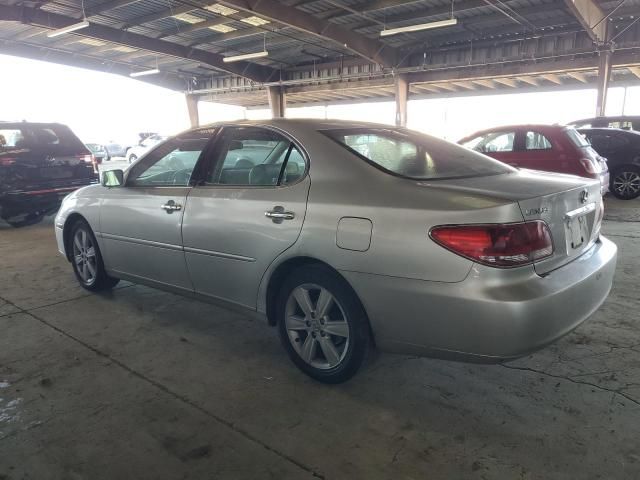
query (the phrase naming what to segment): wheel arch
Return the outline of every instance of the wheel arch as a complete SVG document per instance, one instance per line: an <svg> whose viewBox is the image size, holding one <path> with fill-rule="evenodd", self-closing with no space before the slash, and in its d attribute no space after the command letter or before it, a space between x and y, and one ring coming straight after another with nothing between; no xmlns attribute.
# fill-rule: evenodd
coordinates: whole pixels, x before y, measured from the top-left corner
<svg viewBox="0 0 640 480"><path fill-rule="evenodd" d="M300 267L310 265L317 265L325 267L341 278L347 285L365 313L366 319L369 329L371 340L375 346L375 337L369 320L367 311L363 303L354 288L344 276L337 270L329 264L316 258L308 256L297 256L285 260L277 266L269 276L266 292L266 316L269 325L275 326L277 322L276 313L275 314L277 296L284 281L291 272Z"/></svg>
<svg viewBox="0 0 640 480"><path fill-rule="evenodd" d="M65 250L65 255L68 261L71 262L71 250L70 246L71 238L71 234L74 223L75 224L79 221L83 221L88 224L87 219L82 215L76 212L74 212L67 217L64 224L63 231L63 242Z"/></svg>

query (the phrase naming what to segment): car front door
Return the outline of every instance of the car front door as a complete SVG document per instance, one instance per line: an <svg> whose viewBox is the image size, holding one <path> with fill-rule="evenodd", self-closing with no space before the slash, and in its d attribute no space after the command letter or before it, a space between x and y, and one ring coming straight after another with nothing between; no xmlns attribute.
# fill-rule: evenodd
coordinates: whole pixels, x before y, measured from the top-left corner
<svg viewBox="0 0 640 480"><path fill-rule="evenodd" d="M107 189L103 197L100 210L100 235L103 241L106 267L116 275L121 274L129 275L142 280L149 280L182 289L193 290L186 266L182 246L181 226L188 193L191 189L190 178L199 157L210 138L210 132L204 130L188 132L159 146L131 169L123 187Z"/></svg>
<svg viewBox="0 0 640 480"><path fill-rule="evenodd" d="M492 157L502 162L515 166L519 166L522 159L522 152L517 151L517 138L515 130L501 130L486 133L469 141L464 143L464 146Z"/></svg>
<svg viewBox="0 0 640 480"><path fill-rule="evenodd" d="M207 167L202 174L203 180L189 193L182 230L186 262L196 292L252 308L256 307L257 292L264 273L276 257L290 247L298 238L305 217L310 180L307 174L307 160L302 148L281 132L265 127L224 127L207 157Z"/></svg>

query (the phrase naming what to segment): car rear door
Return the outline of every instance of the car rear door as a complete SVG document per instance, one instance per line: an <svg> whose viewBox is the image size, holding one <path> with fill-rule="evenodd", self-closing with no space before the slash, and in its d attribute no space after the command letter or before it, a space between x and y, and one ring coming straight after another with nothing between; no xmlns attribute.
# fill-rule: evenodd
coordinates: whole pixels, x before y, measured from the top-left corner
<svg viewBox="0 0 640 480"><path fill-rule="evenodd" d="M205 129L186 133L161 145L132 167L123 187L105 189L100 209L100 236L103 240L105 265L115 273L129 275L142 280L149 280L186 290L193 290L186 266L182 245L181 227L187 196L190 190L191 175L200 156L211 136L211 130Z"/></svg>
<svg viewBox="0 0 640 480"><path fill-rule="evenodd" d="M300 233L305 215L310 182L307 172L308 161L303 149L282 132L270 128L231 126L223 129L207 159L207 167L203 173L203 181L190 192L184 216L182 231L186 262L196 292L252 308L256 307L257 292L264 273L275 258L294 244Z"/></svg>
<svg viewBox="0 0 640 480"><path fill-rule="evenodd" d="M553 145L551 139L546 135L539 131L532 129L522 130L522 140L521 144L522 158L519 163L522 167L535 170L548 171L565 172L568 170L562 166L561 155L558 150L557 146Z"/></svg>

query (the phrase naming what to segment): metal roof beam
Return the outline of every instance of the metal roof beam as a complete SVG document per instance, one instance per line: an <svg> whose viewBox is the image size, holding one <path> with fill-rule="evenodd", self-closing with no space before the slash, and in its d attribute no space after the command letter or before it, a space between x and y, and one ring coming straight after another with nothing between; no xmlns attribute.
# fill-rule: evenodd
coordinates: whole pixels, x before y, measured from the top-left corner
<svg viewBox="0 0 640 480"><path fill-rule="evenodd" d="M379 41L354 32L350 29L345 28L320 19L295 8L291 8L275 0L224 0L220 2L233 8L253 13L273 21L286 24L297 29L337 43L368 60L387 67L395 67L398 56L396 50Z"/></svg>
<svg viewBox="0 0 640 480"><path fill-rule="evenodd" d="M605 19L606 15L597 3L593 0L564 0L567 7L580 23L592 39L598 43L605 43L606 39L607 20Z"/></svg>
<svg viewBox="0 0 640 480"><path fill-rule="evenodd" d="M240 62L229 64L225 64L221 55L156 39L98 24L91 23L90 26L74 32L73 35L97 39L152 52L158 54L200 62L229 73L245 77L258 82L265 82L275 77L276 70L271 68L247 62ZM49 29L58 29L77 23L77 19L31 8L0 5L0 17L6 20L12 20Z"/></svg>

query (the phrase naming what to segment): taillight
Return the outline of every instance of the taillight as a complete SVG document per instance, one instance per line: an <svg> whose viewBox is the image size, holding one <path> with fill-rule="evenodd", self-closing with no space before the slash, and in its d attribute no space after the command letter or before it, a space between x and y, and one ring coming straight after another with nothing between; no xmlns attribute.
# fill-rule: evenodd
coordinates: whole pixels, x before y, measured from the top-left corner
<svg viewBox="0 0 640 480"><path fill-rule="evenodd" d="M4 157L6 158L0 158L0 166L8 166L12 165L16 163L16 158L10 158Z"/></svg>
<svg viewBox="0 0 640 480"><path fill-rule="evenodd" d="M545 222L539 220L524 223L504 224L470 225L446 225L432 228L429 234L434 241L452 252L484 265L499 267L511 267L529 264L536 260L551 256L553 252L553 245L550 230Z"/></svg>
<svg viewBox="0 0 640 480"><path fill-rule="evenodd" d="M601 170L599 165L594 161L588 158L582 158L579 160L582 166L587 173L593 175L600 173Z"/></svg>
<svg viewBox="0 0 640 480"><path fill-rule="evenodd" d="M95 161L93 155L89 154L85 154L87 155L76 155L76 158L87 163L93 164Z"/></svg>

